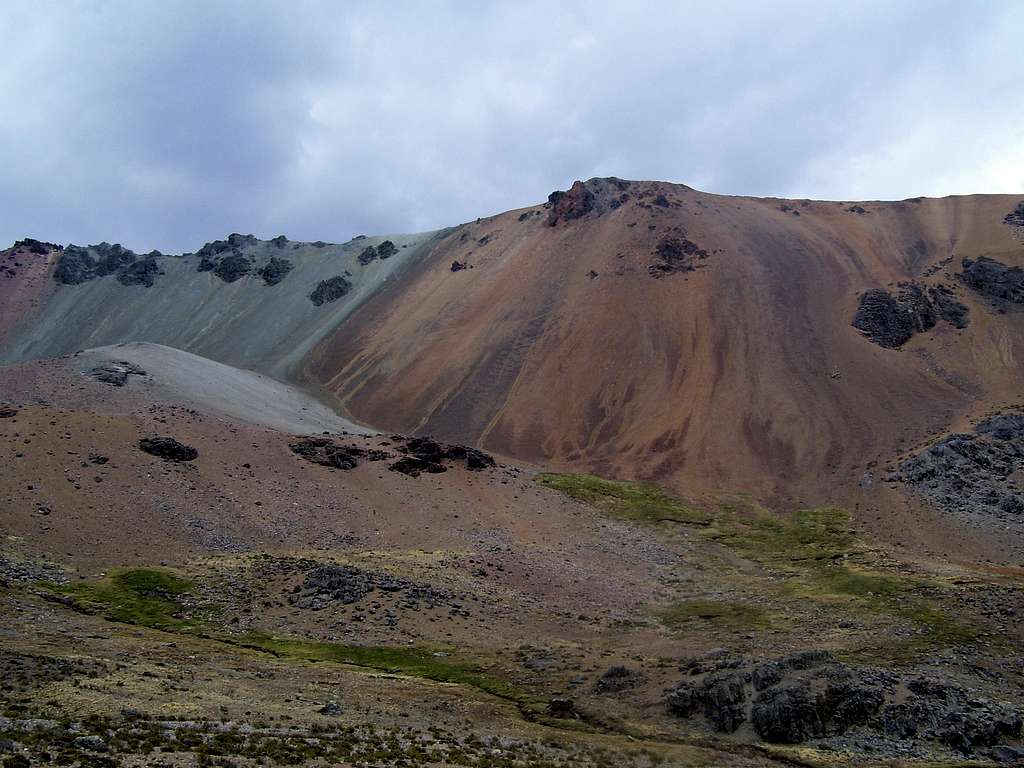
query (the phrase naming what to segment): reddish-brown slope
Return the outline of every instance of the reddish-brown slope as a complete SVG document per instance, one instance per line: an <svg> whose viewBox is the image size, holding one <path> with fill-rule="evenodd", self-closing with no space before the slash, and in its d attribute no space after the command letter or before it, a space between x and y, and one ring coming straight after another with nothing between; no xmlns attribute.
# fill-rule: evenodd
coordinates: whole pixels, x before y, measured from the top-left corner
<svg viewBox="0 0 1024 768"><path fill-rule="evenodd" d="M613 184L595 179L585 187L593 191L596 209L578 218L561 217L553 227L551 206L510 212L456 229L425 259L383 290L317 351L309 372L333 390L356 418L380 428L438 434L518 458L612 475L658 479L690 492L733 490L803 499L834 500L840 488L852 487L870 461L886 462L902 449L1024 392L1021 316L996 313L964 287L956 289L972 315L964 332L942 323L895 351L874 345L850 325L861 291L912 279L955 286L961 258L983 255L1024 266L1024 245L1002 219L1018 201L1011 196L977 196L884 203L801 202L716 196L669 184L631 183L619 208L607 204L623 193ZM655 278L647 272L658 242L684 235L709 254L696 271ZM927 269L952 256L953 262L927 276ZM454 260L468 268L452 272Z"/></svg>

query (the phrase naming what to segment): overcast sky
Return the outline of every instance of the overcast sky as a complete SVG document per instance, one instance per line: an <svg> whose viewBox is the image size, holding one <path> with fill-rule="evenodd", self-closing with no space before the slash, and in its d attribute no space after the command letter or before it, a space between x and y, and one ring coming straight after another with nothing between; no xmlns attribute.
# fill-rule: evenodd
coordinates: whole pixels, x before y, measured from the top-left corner
<svg viewBox="0 0 1024 768"><path fill-rule="evenodd" d="M662 2L377 2L94 2L1 0L0 5L0 244L26 235L59 242L119 241L137 250L180 252L235 231L344 242L355 234L427 230L542 201L551 190L597 175L676 181L719 193L838 199L884 199L980 192L1024 192L1024 16L1020 2Z"/></svg>

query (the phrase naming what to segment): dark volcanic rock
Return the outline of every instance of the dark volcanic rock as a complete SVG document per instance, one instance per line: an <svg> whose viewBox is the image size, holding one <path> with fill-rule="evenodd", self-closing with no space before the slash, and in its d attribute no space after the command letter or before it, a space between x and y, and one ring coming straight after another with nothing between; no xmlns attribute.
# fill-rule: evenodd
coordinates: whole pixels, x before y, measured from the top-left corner
<svg viewBox="0 0 1024 768"><path fill-rule="evenodd" d="M882 289L869 289L862 294L852 325L863 333L874 343L887 348L898 348L919 332L933 328L936 322L936 313L920 286L912 284L903 284L897 298Z"/></svg>
<svg viewBox="0 0 1024 768"><path fill-rule="evenodd" d="M367 456L367 452L360 448L341 445L328 438L313 437L296 440L288 444L293 452L311 462L332 468L349 470L357 466L360 458ZM380 452L383 456L372 456L370 460L376 460L387 455Z"/></svg>
<svg viewBox="0 0 1024 768"><path fill-rule="evenodd" d="M69 285L81 284L95 277L96 263L85 248L73 245L69 245L64 251L57 263L54 274L54 278L57 282Z"/></svg>
<svg viewBox="0 0 1024 768"><path fill-rule="evenodd" d="M344 296L351 290L352 284L344 277L339 275L320 282L309 296L314 305L320 306L326 303L332 302Z"/></svg>
<svg viewBox="0 0 1024 768"><path fill-rule="evenodd" d="M826 729L822 720L820 703L807 684L796 684L792 685L771 687L757 697L751 708L751 718L753 726L759 736L769 742L795 744L803 742L812 737L825 735Z"/></svg>
<svg viewBox="0 0 1024 768"><path fill-rule="evenodd" d="M165 460L178 462L191 461L197 458L198 452L195 448L185 445L170 437L157 437L153 438L143 438L139 443L140 449L147 453L161 458Z"/></svg>
<svg viewBox="0 0 1024 768"><path fill-rule="evenodd" d="M11 418L17 415L18 411L16 409L8 407L0 407L0 418Z"/></svg>
<svg viewBox="0 0 1024 768"><path fill-rule="evenodd" d="M1008 214L1004 217L1004 221L1007 225L1024 228L1024 201L1021 201L1012 212Z"/></svg>
<svg viewBox="0 0 1024 768"><path fill-rule="evenodd" d="M416 437L406 439L402 450L410 455L393 464L389 469L416 477L422 472L437 473L446 471L445 461L464 461L468 470L477 471L496 466L493 457L478 449L465 446L442 444L429 437Z"/></svg>
<svg viewBox="0 0 1024 768"><path fill-rule="evenodd" d="M147 257L133 263L126 267L117 274L117 280L125 286L140 285L147 287L152 287L157 276L161 273L155 258Z"/></svg>
<svg viewBox="0 0 1024 768"><path fill-rule="evenodd" d="M101 382L120 387L126 384L130 375L147 376L145 370L135 364L124 361L110 361L90 370L87 375Z"/></svg>
<svg viewBox="0 0 1024 768"><path fill-rule="evenodd" d="M940 284L929 289L929 295L941 319L959 329L967 328L969 321L969 311L967 307L957 300L952 290L944 285Z"/></svg>
<svg viewBox="0 0 1024 768"><path fill-rule="evenodd" d="M1011 267L987 257L981 257L975 260L965 258L962 262L962 272L960 276L964 283L980 294L991 300L997 308L1004 311L1009 304L1024 304L1024 270L1018 267Z"/></svg>
<svg viewBox="0 0 1024 768"><path fill-rule="evenodd" d="M54 250L61 250L61 246L57 244L41 241L31 238L25 238L15 242L12 247L15 250L21 249L37 255L45 255Z"/></svg>
<svg viewBox="0 0 1024 768"><path fill-rule="evenodd" d="M657 260L649 266L648 270L650 275L654 277L661 277L669 274L690 272L696 269L695 260L707 258L709 254L695 243L689 240L683 232L665 236L657 244L654 255Z"/></svg>
<svg viewBox="0 0 1024 768"><path fill-rule="evenodd" d="M710 656L689 664L690 677L666 694L666 710L680 717L703 717L714 730L731 733L748 721L759 737L770 742L795 744L854 732L891 746L910 740L930 741L965 756L1021 734L1021 713L1014 707L980 698L959 685L924 677L903 677L888 671L842 664L823 651L815 651L759 662L728 654Z"/></svg>
<svg viewBox="0 0 1024 768"><path fill-rule="evenodd" d="M388 467L389 470L416 477L423 473L442 473L448 470L443 463L433 461L416 456L407 456L400 459Z"/></svg>
<svg viewBox="0 0 1024 768"><path fill-rule="evenodd" d="M644 680L643 675L639 672L623 666L611 666L596 682L594 688L596 693L615 693L638 687Z"/></svg>
<svg viewBox="0 0 1024 768"><path fill-rule="evenodd" d="M363 265L367 265L378 258L378 250L373 246L368 246L359 254L358 259L359 263Z"/></svg>
<svg viewBox="0 0 1024 768"><path fill-rule="evenodd" d="M416 610L422 602L430 607L457 602L453 593L424 584L415 582L387 573L365 571L353 566L341 565L322 565L307 571L302 583L288 596L289 603L299 608L314 610L321 610L335 604L351 605L359 602L374 592L396 595L404 606Z"/></svg>
<svg viewBox="0 0 1024 768"><path fill-rule="evenodd" d="M457 260L452 262L450 269L453 272L457 272L466 269L466 264Z"/></svg>
<svg viewBox="0 0 1024 768"><path fill-rule="evenodd" d="M267 286L272 286L280 283L289 272L293 269L293 265L289 260L277 257L271 257L267 263L259 271L259 275Z"/></svg>
<svg viewBox="0 0 1024 768"><path fill-rule="evenodd" d="M557 191L550 194L548 200L550 207L548 222L549 226L555 226L561 221L567 221L583 217L594 209L594 195L582 182L577 180L567 192Z"/></svg>
<svg viewBox="0 0 1024 768"><path fill-rule="evenodd" d="M377 252L381 260L386 259L396 254L399 251L392 241L388 240L385 240L377 246Z"/></svg>
<svg viewBox="0 0 1024 768"><path fill-rule="evenodd" d="M979 423L972 434L952 434L900 464L899 479L916 492L923 495L944 511L971 516L985 514L1000 517L1021 515L1024 511L1024 494L1011 479L1014 473L1024 467L1024 414L1007 412L989 418Z"/></svg>
<svg viewBox="0 0 1024 768"><path fill-rule="evenodd" d="M156 278L161 273L157 261L161 254L155 251L142 257L118 244L110 244L105 242L85 248L79 246L71 245L65 248L55 268L54 279L58 282L69 285L77 285L96 278L114 274L123 285L140 285L151 288Z"/></svg>
<svg viewBox="0 0 1024 768"><path fill-rule="evenodd" d="M252 269L252 264L250 260L240 253L233 253L217 260L212 269L214 274L226 283L231 283L250 273Z"/></svg>

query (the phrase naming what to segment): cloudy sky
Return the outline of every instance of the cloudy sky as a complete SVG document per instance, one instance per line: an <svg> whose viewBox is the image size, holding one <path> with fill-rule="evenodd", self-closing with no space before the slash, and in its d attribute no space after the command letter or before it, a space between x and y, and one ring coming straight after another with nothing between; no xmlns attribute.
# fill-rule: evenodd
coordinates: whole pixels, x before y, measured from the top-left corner
<svg viewBox="0 0 1024 768"><path fill-rule="evenodd" d="M541 201L552 190L595 175L665 179L720 193L861 200L981 192L1024 192L1024 19L1019 2L662 2L374 2L142 2L2 0L0 10L4 44L0 64L0 244L27 235L59 242L119 241L137 250L179 252L234 231L343 242L355 234L426 230Z"/></svg>

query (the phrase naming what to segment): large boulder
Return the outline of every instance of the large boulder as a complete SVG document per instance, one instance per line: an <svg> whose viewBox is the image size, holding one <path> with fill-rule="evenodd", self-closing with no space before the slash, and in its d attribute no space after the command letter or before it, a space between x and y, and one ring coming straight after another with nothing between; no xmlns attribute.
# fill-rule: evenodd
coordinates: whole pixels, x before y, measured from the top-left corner
<svg viewBox="0 0 1024 768"><path fill-rule="evenodd" d="M169 437L142 438L139 443L140 450L168 461L182 462L195 460L198 456L198 451L194 448Z"/></svg>

